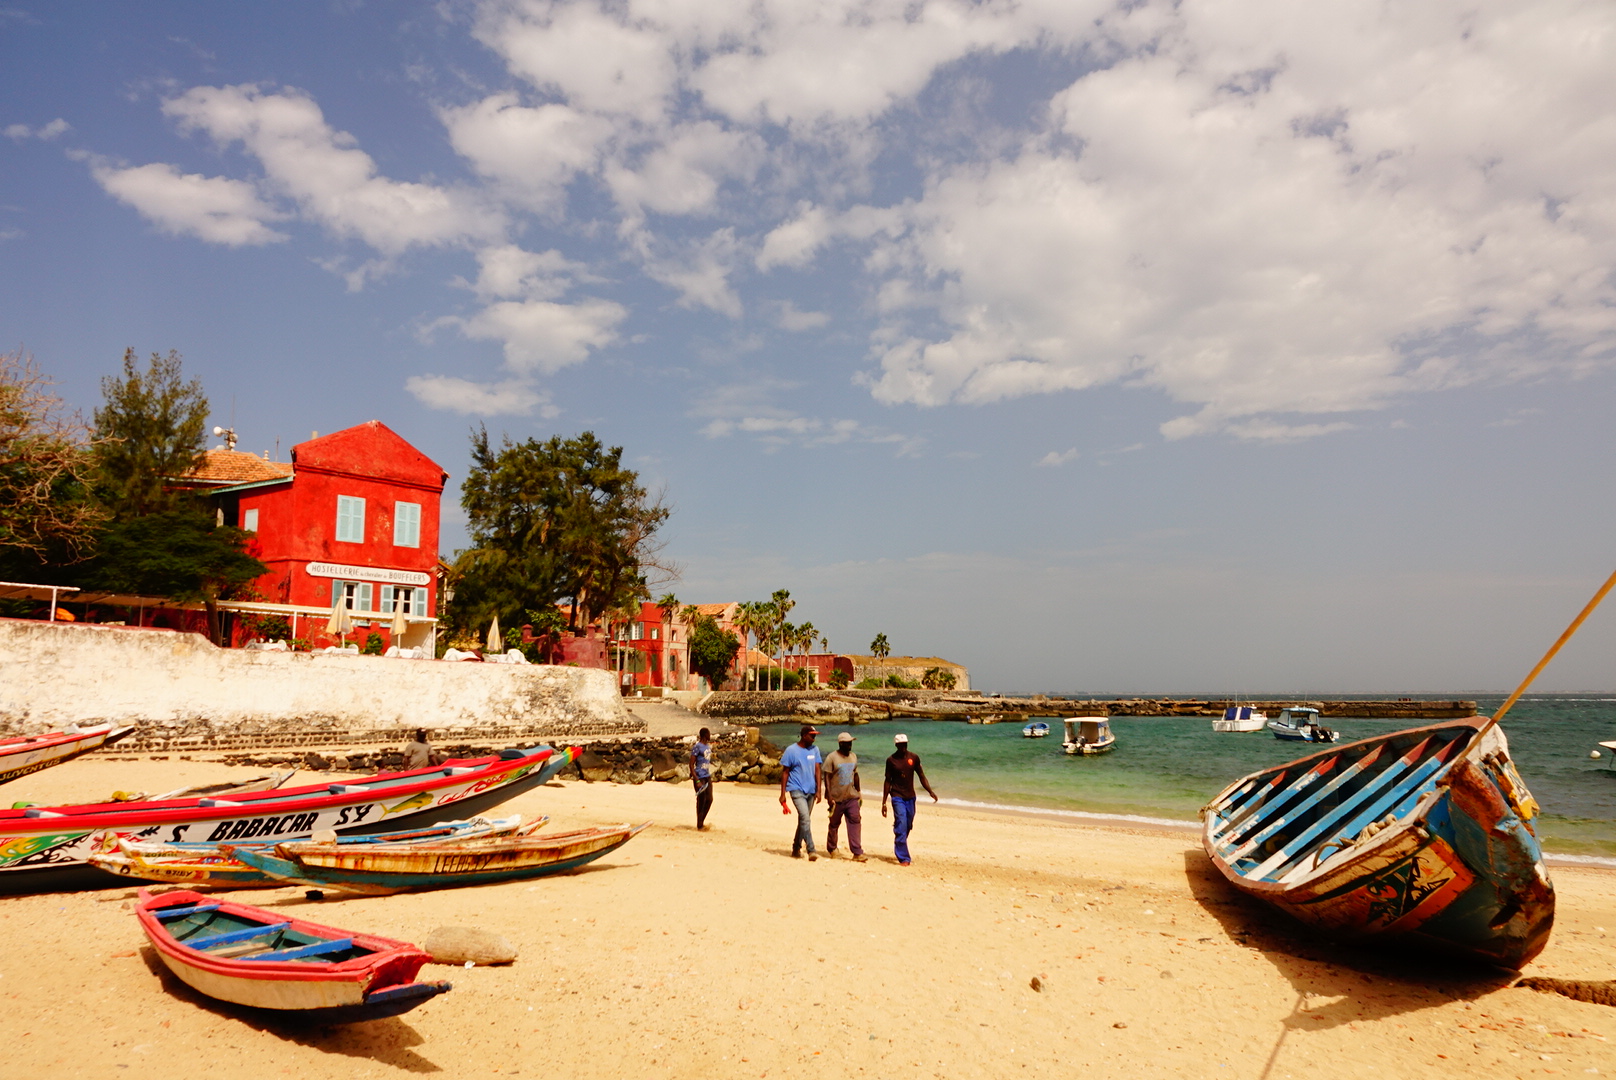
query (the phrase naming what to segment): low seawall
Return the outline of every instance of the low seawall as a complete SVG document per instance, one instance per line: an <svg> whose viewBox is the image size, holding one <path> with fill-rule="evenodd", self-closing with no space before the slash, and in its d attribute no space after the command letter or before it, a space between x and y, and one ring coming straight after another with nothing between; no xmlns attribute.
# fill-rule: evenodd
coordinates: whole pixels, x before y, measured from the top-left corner
<svg viewBox="0 0 1616 1080"><path fill-rule="evenodd" d="M134 745L171 748L379 741L405 728L499 732L498 737L539 739L642 733L646 726L625 709L610 672L572 667L439 662L343 654L278 653L220 649L196 634L0 619L0 734L35 733L75 723L110 721L140 725Z"/></svg>

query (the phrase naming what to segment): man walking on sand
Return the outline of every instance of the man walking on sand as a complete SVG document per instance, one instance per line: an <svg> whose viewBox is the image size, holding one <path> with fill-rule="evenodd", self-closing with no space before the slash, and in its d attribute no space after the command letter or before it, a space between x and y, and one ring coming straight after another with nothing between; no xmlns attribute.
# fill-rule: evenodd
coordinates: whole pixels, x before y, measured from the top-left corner
<svg viewBox="0 0 1616 1080"><path fill-rule="evenodd" d="M857 757L852 748L854 736L847 732L839 733L837 750L825 758L822 768L824 779L824 795L830 810L830 817L827 841L827 856L835 857L839 827L845 818L848 844L854 862L866 862L862 846L861 821L861 788L857 770Z"/></svg>
<svg viewBox="0 0 1616 1080"><path fill-rule="evenodd" d="M887 759L883 789L882 816L886 816L889 796L892 803L895 835L894 848L899 865L908 866L912 863L907 841L913 827L916 810L914 782L917 777L935 803L938 798L925 775L918 756L908 750L908 735L901 733L894 736L895 752Z"/></svg>
<svg viewBox="0 0 1616 1080"><path fill-rule="evenodd" d="M819 731L810 725L803 725L797 742L786 748L780 759L781 771L781 807L785 813L788 794L795 807L798 817L797 829L793 840L792 857L799 859L806 844L808 860L816 862L817 856L811 826L811 813L820 796L822 755L813 742Z"/></svg>

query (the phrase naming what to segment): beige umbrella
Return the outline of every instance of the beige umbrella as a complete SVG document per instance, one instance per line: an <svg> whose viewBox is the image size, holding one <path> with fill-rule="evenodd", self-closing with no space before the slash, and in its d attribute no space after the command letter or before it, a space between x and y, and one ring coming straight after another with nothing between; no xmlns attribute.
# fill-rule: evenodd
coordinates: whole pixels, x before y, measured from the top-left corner
<svg viewBox="0 0 1616 1080"><path fill-rule="evenodd" d="M402 640L408 628L405 613L403 597L395 593L394 600L394 616L392 621L391 630L392 643L397 646L402 647Z"/></svg>
<svg viewBox="0 0 1616 1080"><path fill-rule="evenodd" d="M351 629L351 622L346 603L346 596L340 590L334 602L332 614L326 626L326 633L342 639Z"/></svg>
<svg viewBox="0 0 1616 1080"><path fill-rule="evenodd" d="M497 614L495 614L491 622L487 637L486 650L487 654L501 654L505 651L499 628Z"/></svg>

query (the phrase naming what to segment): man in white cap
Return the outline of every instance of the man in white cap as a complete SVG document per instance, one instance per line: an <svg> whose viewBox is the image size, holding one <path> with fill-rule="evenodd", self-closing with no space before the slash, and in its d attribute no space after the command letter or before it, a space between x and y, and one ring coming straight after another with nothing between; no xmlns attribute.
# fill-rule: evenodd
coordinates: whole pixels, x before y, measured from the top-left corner
<svg viewBox="0 0 1616 1080"><path fill-rule="evenodd" d="M893 808L895 852L899 865L910 866L911 860L907 840L913 826L916 809L914 782L916 777L935 803L938 797L926 778L918 756L909 751L907 734L900 733L894 736L895 752L886 761L883 788L882 815L886 816L889 797Z"/></svg>
<svg viewBox="0 0 1616 1080"><path fill-rule="evenodd" d="M861 788L857 770L857 757L852 748L854 737L851 733L843 732L838 735L836 751L827 756L822 764L825 798L830 808L830 817L827 840L827 855L835 858L839 828L844 819L846 823L848 844L854 862L866 862L862 846L861 819Z"/></svg>

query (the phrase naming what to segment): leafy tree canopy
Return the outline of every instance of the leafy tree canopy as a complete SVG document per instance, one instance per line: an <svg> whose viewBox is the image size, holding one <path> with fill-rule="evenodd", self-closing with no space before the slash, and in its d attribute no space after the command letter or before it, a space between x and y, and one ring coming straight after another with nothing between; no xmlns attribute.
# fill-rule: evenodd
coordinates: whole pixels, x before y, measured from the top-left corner
<svg viewBox="0 0 1616 1080"><path fill-rule="evenodd" d="M712 616L696 613L690 638L690 668L705 678L714 689L720 687L728 676L736 655L740 651L741 643L734 633L720 628Z"/></svg>
<svg viewBox="0 0 1616 1080"><path fill-rule="evenodd" d="M162 597L181 602L212 602L230 597L238 588L267 573L268 567L244 551L249 535L236 529L216 525L210 515L198 510L171 510L113 523L105 529L90 576L94 587L112 592Z"/></svg>
<svg viewBox="0 0 1616 1080"><path fill-rule="evenodd" d="M621 465L622 447L604 447L593 433L514 443L508 437L495 449L484 428L472 435L472 466L462 486L462 504L467 512L473 546L456 560L459 617L474 626L497 614L506 621L519 612L572 599L571 627L575 629L649 596L649 581L653 576L671 576L671 570L658 562L657 532L670 513L660 498L651 495L639 484L637 474Z"/></svg>
<svg viewBox="0 0 1616 1080"><path fill-rule="evenodd" d="M75 562L89 553L95 527L104 515L89 497L88 483L93 464L89 433L76 417L67 416L59 399L49 391L49 382L38 372L31 357L20 351L0 355L0 557L7 565L52 562Z"/></svg>
<svg viewBox="0 0 1616 1080"><path fill-rule="evenodd" d="M140 516L179 508L192 500L189 492L172 487L172 480L193 471L203 460L208 401L198 380L182 381L181 356L172 349L165 358L154 351L144 372L138 369L133 347L124 353L122 378L108 376L101 381L105 405L95 412L97 444L97 486L102 502L120 518Z"/></svg>

